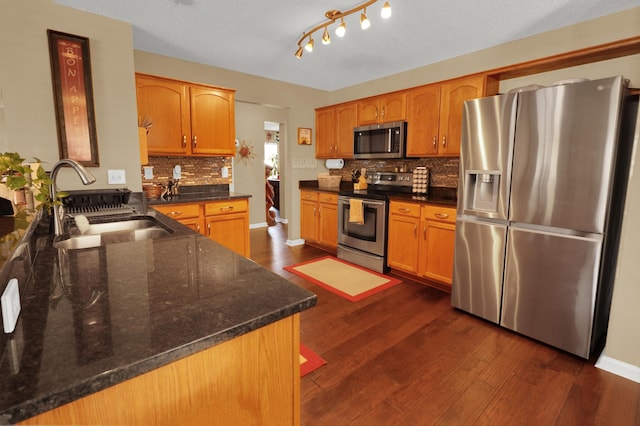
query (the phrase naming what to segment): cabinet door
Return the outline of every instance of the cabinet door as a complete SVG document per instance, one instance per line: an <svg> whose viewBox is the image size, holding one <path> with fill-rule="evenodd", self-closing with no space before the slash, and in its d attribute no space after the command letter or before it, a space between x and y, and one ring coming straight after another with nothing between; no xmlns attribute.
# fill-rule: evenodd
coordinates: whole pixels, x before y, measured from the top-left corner
<svg viewBox="0 0 640 426"><path fill-rule="evenodd" d="M406 101L407 97L406 92L400 92L398 93L393 93L381 96L380 99L380 115L379 122L403 121L406 117Z"/></svg>
<svg viewBox="0 0 640 426"><path fill-rule="evenodd" d="M352 103L343 104L336 106L335 111L336 141L337 152L335 156L338 158L353 158L354 136L354 129L357 125L357 102L350 102Z"/></svg>
<svg viewBox="0 0 640 426"><path fill-rule="evenodd" d="M249 241L249 226L248 215L244 213L236 213L213 216L207 216L206 220L207 236L213 240L241 255L248 257L250 256Z"/></svg>
<svg viewBox="0 0 640 426"><path fill-rule="evenodd" d="M456 156L460 154L460 142L461 134L463 105L464 101L481 97L484 95L484 77L475 77L463 79L455 80L442 85L441 94L440 131L439 143L438 151L440 155L449 156Z"/></svg>
<svg viewBox="0 0 640 426"><path fill-rule="evenodd" d="M379 99L376 97L370 98L357 101L357 121L359 126L363 125L374 124L378 122L379 118Z"/></svg>
<svg viewBox="0 0 640 426"><path fill-rule="evenodd" d="M407 143L406 150L407 156L412 156L419 157L429 155L434 155L438 153L438 136L440 116L440 85L428 85L409 90L407 96Z"/></svg>
<svg viewBox="0 0 640 426"><path fill-rule="evenodd" d="M317 201L303 200L301 202L300 221L300 233L302 238L314 242L318 240L318 222L317 215L318 205Z"/></svg>
<svg viewBox="0 0 640 426"><path fill-rule="evenodd" d="M424 264L424 270L419 274L432 279L451 285L452 280L454 252L455 232L455 225L450 223L431 221L425 221L425 227L426 246L425 244L426 256L422 260L427 260Z"/></svg>
<svg viewBox="0 0 640 426"><path fill-rule="evenodd" d="M318 109L316 111L316 158L330 158L334 157L335 129L335 108L331 107Z"/></svg>
<svg viewBox="0 0 640 426"><path fill-rule="evenodd" d="M190 90L191 124L191 152L195 154L225 156L234 155L235 149L234 96L232 92L204 87L192 86Z"/></svg>
<svg viewBox="0 0 640 426"><path fill-rule="evenodd" d="M319 194L318 213L318 243L332 247L337 247L338 233L338 198L336 194L321 193Z"/></svg>
<svg viewBox="0 0 640 426"><path fill-rule="evenodd" d="M417 273L418 249L418 234L419 218L390 213L388 224L388 258L387 260L388 266L412 273Z"/></svg>
<svg viewBox="0 0 640 426"><path fill-rule="evenodd" d="M190 151L187 141L191 139L189 121L189 105L187 99L188 94L185 85L180 83L146 76L136 75L136 86L138 117L138 125L145 119L153 122L147 137L148 154L163 155L185 155Z"/></svg>

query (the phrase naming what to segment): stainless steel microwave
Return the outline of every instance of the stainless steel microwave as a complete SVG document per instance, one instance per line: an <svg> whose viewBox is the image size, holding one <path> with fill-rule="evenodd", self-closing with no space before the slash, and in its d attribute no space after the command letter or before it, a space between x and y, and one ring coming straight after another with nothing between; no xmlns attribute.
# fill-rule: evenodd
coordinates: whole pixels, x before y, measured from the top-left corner
<svg viewBox="0 0 640 426"><path fill-rule="evenodd" d="M354 128L354 159L381 159L404 158L405 154L407 121L391 122L358 127Z"/></svg>

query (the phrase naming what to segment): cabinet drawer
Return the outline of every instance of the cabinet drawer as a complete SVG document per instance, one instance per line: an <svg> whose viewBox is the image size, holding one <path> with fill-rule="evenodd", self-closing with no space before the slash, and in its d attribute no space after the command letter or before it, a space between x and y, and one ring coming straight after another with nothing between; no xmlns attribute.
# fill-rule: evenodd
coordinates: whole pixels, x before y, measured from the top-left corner
<svg viewBox="0 0 640 426"><path fill-rule="evenodd" d="M170 205L154 205L153 208L170 217L174 219L192 218L196 218L200 216L200 204L172 204Z"/></svg>
<svg viewBox="0 0 640 426"><path fill-rule="evenodd" d="M430 205L424 205L423 208L423 217L427 220L435 220L452 223L455 223L456 215L456 210L453 208L442 207Z"/></svg>
<svg viewBox="0 0 640 426"><path fill-rule="evenodd" d="M390 201L390 213L403 215L413 217L420 217L420 204L414 203L403 202L395 201Z"/></svg>
<svg viewBox="0 0 640 426"><path fill-rule="evenodd" d="M226 214L233 213L243 212L247 211L247 200L228 200L224 201L205 204L205 214L206 216Z"/></svg>
<svg viewBox="0 0 640 426"><path fill-rule="evenodd" d="M320 192L322 193L318 193L318 198L319 202L336 204L337 206L338 199L338 195L336 194L326 193Z"/></svg>
<svg viewBox="0 0 640 426"><path fill-rule="evenodd" d="M310 191L302 190L301 193L301 200L316 201L317 201L318 197L318 192L316 191Z"/></svg>

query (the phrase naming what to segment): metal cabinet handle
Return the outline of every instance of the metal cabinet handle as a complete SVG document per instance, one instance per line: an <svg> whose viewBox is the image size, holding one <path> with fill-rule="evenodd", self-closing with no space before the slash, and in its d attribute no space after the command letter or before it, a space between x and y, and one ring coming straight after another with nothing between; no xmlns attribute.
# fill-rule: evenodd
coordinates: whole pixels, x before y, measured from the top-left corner
<svg viewBox="0 0 640 426"><path fill-rule="evenodd" d="M211 225L209 222L207 225L207 235L210 236L211 234Z"/></svg>
<svg viewBox="0 0 640 426"><path fill-rule="evenodd" d="M446 136L443 136L442 141L442 146L445 147L446 147Z"/></svg>
<svg viewBox="0 0 640 426"><path fill-rule="evenodd" d="M435 135L433 138L433 147L436 148L437 146L437 138Z"/></svg>
<svg viewBox="0 0 640 426"><path fill-rule="evenodd" d="M198 233L200 233L201 228L200 230L200 224L196 224L196 228Z"/></svg>
<svg viewBox="0 0 640 426"><path fill-rule="evenodd" d="M425 227L423 229L423 238L426 242L427 236L427 228L425 224Z"/></svg>
<svg viewBox="0 0 640 426"><path fill-rule="evenodd" d="M195 148L196 148L197 144L197 136L194 135L192 139L192 147Z"/></svg>
<svg viewBox="0 0 640 426"><path fill-rule="evenodd" d="M186 134L183 134L182 139L182 147L185 148L186 148L187 144L187 138Z"/></svg>
<svg viewBox="0 0 640 426"><path fill-rule="evenodd" d="M317 209L315 206L313 212L314 218L317 214Z"/></svg>
<svg viewBox="0 0 640 426"><path fill-rule="evenodd" d="M386 111L385 112L385 108L383 105L382 110L382 116L384 119L385 115Z"/></svg>
<svg viewBox="0 0 640 426"><path fill-rule="evenodd" d="M231 211L235 208L232 206L226 206L224 207L220 207L220 212L226 212Z"/></svg>
<svg viewBox="0 0 640 426"><path fill-rule="evenodd" d="M168 212L167 215L172 216L177 216L182 215L183 212L181 211L170 211L172 212Z"/></svg>
<svg viewBox="0 0 640 426"><path fill-rule="evenodd" d="M436 217L440 219L445 219L449 218L449 214L443 213L435 213L435 217Z"/></svg>
<svg viewBox="0 0 640 426"><path fill-rule="evenodd" d="M400 212L405 213L410 213L411 211L411 209L402 207L398 209Z"/></svg>
<svg viewBox="0 0 640 426"><path fill-rule="evenodd" d="M414 238L418 237L417 236L417 225L414 225Z"/></svg>
<svg viewBox="0 0 640 426"><path fill-rule="evenodd" d="M376 106L375 113L375 117L378 118L378 109Z"/></svg>

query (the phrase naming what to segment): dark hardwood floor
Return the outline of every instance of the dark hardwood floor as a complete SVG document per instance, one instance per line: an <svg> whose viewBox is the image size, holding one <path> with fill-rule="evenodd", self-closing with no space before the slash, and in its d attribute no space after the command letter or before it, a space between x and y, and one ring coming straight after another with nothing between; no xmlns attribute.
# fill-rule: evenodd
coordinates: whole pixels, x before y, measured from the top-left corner
<svg viewBox="0 0 640 426"><path fill-rule="evenodd" d="M454 309L450 305L448 294L403 278L403 283L356 303L348 301L284 270L284 266L325 255L324 251L308 246L286 246L286 225L279 225L251 230L251 257L258 263L318 295L318 305L301 313L301 341L325 359L328 364L301 378L301 425L584 425L640 425L640 384L596 368L593 361L587 361L544 345Z"/></svg>

